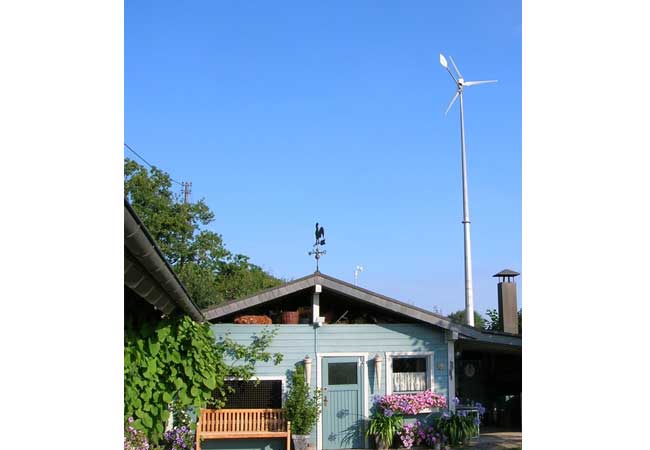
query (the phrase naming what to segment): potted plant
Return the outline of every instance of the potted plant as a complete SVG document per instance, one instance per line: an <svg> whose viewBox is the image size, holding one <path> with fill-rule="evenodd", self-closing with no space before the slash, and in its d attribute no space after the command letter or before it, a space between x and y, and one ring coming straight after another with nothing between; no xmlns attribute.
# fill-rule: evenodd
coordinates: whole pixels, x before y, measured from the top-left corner
<svg viewBox="0 0 650 450"><path fill-rule="evenodd" d="M453 447L462 445L468 443L470 438L476 434L478 429L478 420L477 418L467 414L463 411L451 413L445 412L436 420L436 428L442 435L446 436L449 444Z"/></svg>
<svg viewBox="0 0 650 450"><path fill-rule="evenodd" d="M396 414L390 409L385 409L378 405L375 405L375 410L370 418L366 433L366 437L374 436L377 447L380 450L386 450L391 446L394 436L402 429L403 419L402 414Z"/></svg>
<svg viewBox="0 0 650 450"><path fill-rule="evenodd" d="M299 365L296 369L291 378L290 388L284 406L285 413L288 421L291 421L291 429L293 442L296 450L306 450L307 448L312 429L317 422L320 411L320 393L316 388L311 395L309 386L306 381L304 366Z"/></svg>

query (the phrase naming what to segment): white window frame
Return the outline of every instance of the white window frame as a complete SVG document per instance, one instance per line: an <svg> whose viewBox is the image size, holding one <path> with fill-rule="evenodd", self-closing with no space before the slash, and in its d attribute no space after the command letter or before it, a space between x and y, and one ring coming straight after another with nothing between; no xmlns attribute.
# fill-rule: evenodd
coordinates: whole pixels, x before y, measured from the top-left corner
<svg viewBox="0 0 650 450"><path fill-rule="evenodd" d="M287 376L253 376L249 380L245 380L240 377L226 377L225 380L228 381L281 381L281 386L282 393L281 402L281 406L284 407L285 399L287 392Z"/></svg>
<svg viewBox="0 0 650 450"><path fill-rule="evenodd" d="M435 392L434 375L434 352L385 352L386 368L386 393L389 395L394 394L398 395L403 394L410 394L416 392L393 392L392 367L393 359L408 357L426 357L426 370L427 388L426 390Z"/></svg>

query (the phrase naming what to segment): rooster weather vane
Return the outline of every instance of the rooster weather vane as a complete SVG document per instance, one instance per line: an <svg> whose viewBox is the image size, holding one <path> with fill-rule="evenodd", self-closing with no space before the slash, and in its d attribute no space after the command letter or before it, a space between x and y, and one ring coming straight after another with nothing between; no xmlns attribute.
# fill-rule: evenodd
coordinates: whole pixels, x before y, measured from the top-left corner
<svg viewBox="0 0 650 450"><path fill-rule="evenodd" d="M324 237L325 233L324 229L321 225L320 228L318 221L315 226L315 242L313 245L313 250L307 253L310 255L314 255L316 262L316 271L319 272L319 260L322 255L326 254L326 250L321 250L321 246L326 244Z"/></svg>

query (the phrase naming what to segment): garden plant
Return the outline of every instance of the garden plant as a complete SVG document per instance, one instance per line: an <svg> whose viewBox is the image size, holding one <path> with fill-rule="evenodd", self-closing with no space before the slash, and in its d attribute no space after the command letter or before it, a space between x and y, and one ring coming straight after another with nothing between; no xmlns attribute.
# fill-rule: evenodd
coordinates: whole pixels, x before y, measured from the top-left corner
<svg viewBox="0 0 650 450"><path fill-rule="evenodd" d="M320 411L320 391L316 388L312 394L305 378L305 370L303 365L298 365L292 375L290 388L285 402L284 409L286 414L287 420L291 422L291 429L296 449L306 447L308 438L314 426L317 422Z"/></svg>
<svg viewBox="0 0 650 450"><path fill-rule="evenodd" d="M469 441L471 437L478 434L481 417L485 412L485 408L477 401L474 405L478 411L478 415L473 415L463 410L451 413L445 412L436 420L435 427L437 431L444 435L451 446L457 446L465 444ZM459 402L458 398L455 398L454 401L457 405Z"/></svg>

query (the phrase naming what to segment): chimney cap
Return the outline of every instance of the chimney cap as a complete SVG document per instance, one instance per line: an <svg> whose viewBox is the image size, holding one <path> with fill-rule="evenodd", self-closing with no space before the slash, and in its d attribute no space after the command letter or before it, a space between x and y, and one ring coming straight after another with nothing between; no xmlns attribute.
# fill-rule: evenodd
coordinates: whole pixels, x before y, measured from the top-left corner
<svg viewBox="0 0 650 450"><path fill-rule="evenodd" d="M494 275L492 276L495 277L515 277L521 274L517 272L509 269L505 269Z"/></svg>

